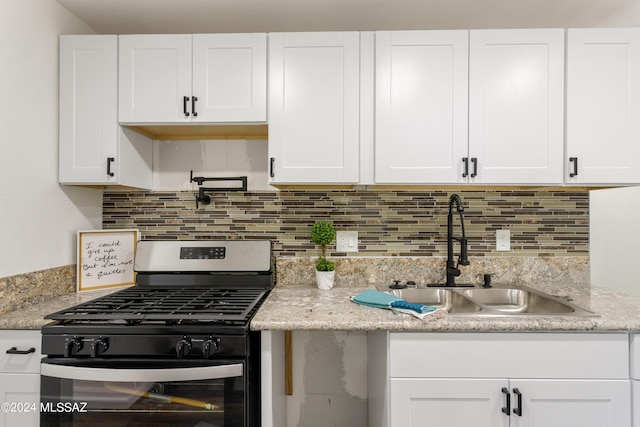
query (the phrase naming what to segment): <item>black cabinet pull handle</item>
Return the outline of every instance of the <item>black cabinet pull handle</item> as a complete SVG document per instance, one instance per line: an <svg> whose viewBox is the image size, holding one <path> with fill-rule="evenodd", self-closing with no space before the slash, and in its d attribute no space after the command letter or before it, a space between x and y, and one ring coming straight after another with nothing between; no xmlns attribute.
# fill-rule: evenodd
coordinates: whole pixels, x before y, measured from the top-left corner
<svg viewBox="0 0 640 427"><path fill-rule="evenodd" d="M506 406L501 409L502 412L508 416L510 416L511 412L511 398L509 390L505 387L502 388L502 393L505 394L506 402Z"/></svg>
<svg viewBox="0 0 640 427"><path fill-rule="evenodd" d="M272 157L270 159L270 177L274 177L275 176L274 169L274 165L275 159L276 158Z"/></svg>
<svg viewBox="0 0 640 427"><path fill-rule="evenodd" d="M465 178L468 176L469 168L469 158L467 157L463 157L462 160L464 164L464 171L462 175L463 178Z"/></svg>
<svg viewBox="0 0 640 427"><path fill-rule="evenodd" d="M477 158L473 158L472 156L471 161L473 165L473 171L470 176L472 178L476 177L477 175Z"/></svg>
<svg viewBox="0 0 640 427"><path fill-rule="evenodd" d="M569 175L570 177L574 177L578 175L578 158L576 157L570 157L569 159L570 163L573 163L573 173L572 171Z"/></svg>
<svg viewBox="0 0 640 427"><path fill-rule="evenodd" d="M111 177L115 176L114 175L114 172L111 171L111 165L113 161L114 163L115 158L113 157L108 157L107 160L107 175Z"/></svg>
<svg viewBox="0 0 640 427"><path fill-rule="evenodd" d="M195 108L195 103L198 99L197 97L193 96L192 99L192 113L194 117L197 117L198 115Z"/></svg>
<svg viewBox="0 0 640 427"><path fill-rule="evenodd" d="M26 355L32 353L33 353L37 350L33 347L32 347L26 350L17 350L17 347L13 347L7 350L6 349L6 354L11 354Z"/></svg>
<svg viewBox="0 0 640 427"><path fill-rule="evenodd" d="M183 112L186 118L187 117L191 114L187 111L187 104L190 98L186 96L184 96L183 99Z"/></svg>
<svg viewBox="0 0 640 427"><path fill-rule="evenodd" d="M513 388L513 392L517 397L517 406L513 409L513 413L519 416L522 416L522 395L518 388Z"/></svg>

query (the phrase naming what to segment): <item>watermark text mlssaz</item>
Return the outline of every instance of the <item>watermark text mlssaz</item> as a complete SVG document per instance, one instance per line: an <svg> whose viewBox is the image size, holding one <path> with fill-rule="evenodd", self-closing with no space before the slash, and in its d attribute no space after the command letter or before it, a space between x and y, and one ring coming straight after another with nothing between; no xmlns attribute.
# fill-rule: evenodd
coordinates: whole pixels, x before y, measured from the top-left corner
<svg viewBox="0 0 640 427"><path fill-rule="evenodd" d="M0 413L19 413L34 412L57 413L80 413L87 412L87 402L67 401L59 401L57 402L6 402L0 403Z"/></svg>

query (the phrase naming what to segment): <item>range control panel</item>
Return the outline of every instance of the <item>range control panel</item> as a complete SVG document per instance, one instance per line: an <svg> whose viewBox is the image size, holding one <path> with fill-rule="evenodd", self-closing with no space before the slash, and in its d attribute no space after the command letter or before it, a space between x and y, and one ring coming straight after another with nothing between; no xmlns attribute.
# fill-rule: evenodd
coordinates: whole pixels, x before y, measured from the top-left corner
<svg viewBox="0 0 640 427"><path fill-rule="evenodd" d="M155 273L166 272L174 273L183 272L270 272L272 257L271 242L267 240L204 240L142 240L137 243L135 257L134 268L135 272L151 272Z"/></svg>
<svg viewBox="0 0 640 427"><path fill-rule="evenodd" d="M180 247L180 259L225 259L226 253L226 247Z"/></svg>

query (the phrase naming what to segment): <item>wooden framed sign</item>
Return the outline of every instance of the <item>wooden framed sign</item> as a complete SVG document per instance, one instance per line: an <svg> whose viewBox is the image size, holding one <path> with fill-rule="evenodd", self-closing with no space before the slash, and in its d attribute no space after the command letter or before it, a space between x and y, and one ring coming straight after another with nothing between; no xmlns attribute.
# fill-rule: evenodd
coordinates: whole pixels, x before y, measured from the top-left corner
<svg viewBox="0 0 640 427"><path fill-rule="evenodd" d="M98 230L78 231L77 248L78 257L77 268L77 291L81 291L133 285L135 282L134 261L136 246L140 232L136 229L121 229L119 230Z"/></svg>

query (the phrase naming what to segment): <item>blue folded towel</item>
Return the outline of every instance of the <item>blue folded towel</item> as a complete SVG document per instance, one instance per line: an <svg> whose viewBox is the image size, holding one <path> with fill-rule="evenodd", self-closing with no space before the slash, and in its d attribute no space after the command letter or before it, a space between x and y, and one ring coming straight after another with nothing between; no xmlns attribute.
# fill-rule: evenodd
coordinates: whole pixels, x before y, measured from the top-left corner
<svg viewBox="0 0 640 427"><path fill-rule="evenodd" d="M400 298L387 293L371 289L368 289L355 296L351 297L351 300L356 303L377 308L392 309L413 312L424 315L438 310L435 307L427 305L410 303Z"/></svg>

